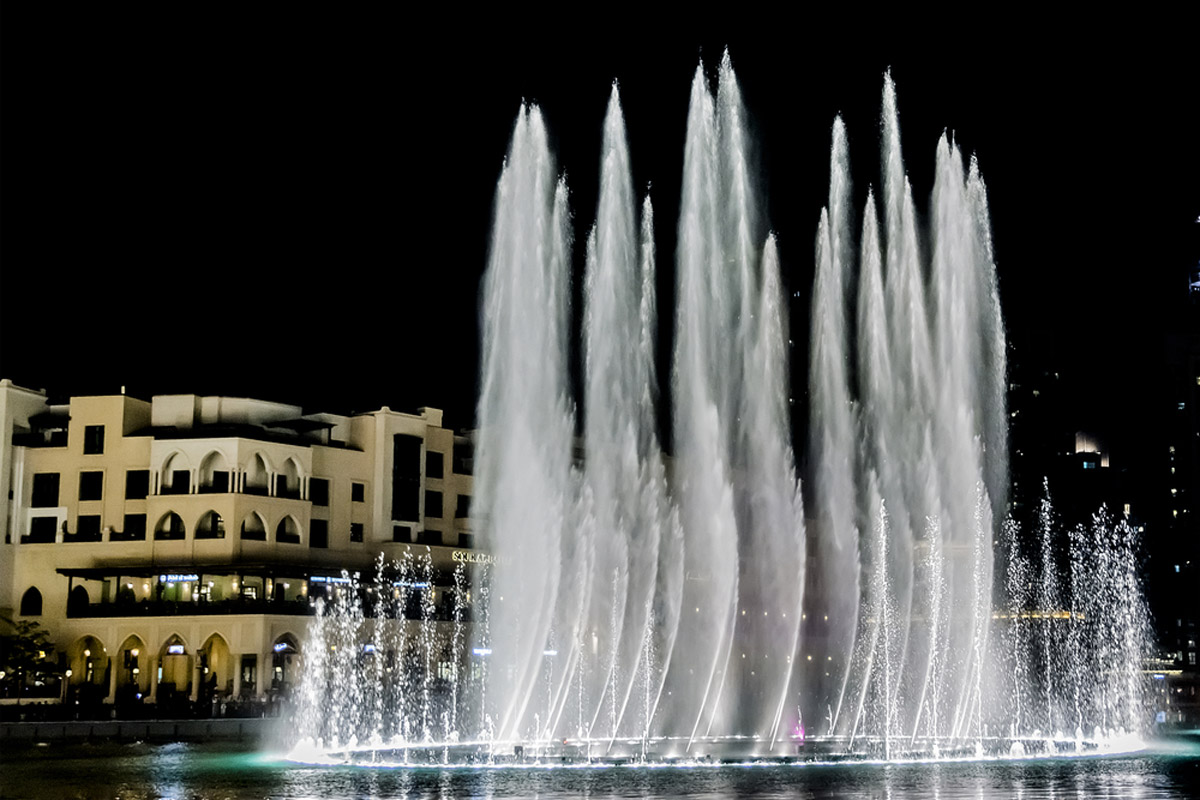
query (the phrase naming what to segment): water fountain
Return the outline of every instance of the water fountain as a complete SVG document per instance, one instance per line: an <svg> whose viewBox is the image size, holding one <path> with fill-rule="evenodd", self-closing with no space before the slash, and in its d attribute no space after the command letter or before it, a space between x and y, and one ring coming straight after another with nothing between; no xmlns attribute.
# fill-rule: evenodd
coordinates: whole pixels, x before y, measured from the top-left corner
<svg viewBox="0 0 1200 800"><path fill-rule="evenodd" d="M928 228L922 231L901 153L895 89L884 76L882 181L857 217L850 198L847 138L840 118L833 123L829 201L818 223L809 380L808 481L803 501L789 425L787 327L776 246L755 206L741 94L727 53L713 91L701 64L692 82L676 258L676 301L670 408L675 451L668 459L660 446L654 334L657 316L652 204L636 198L617 87L605 117L597 217L587 238L582 323L582 410L575 409L569 387L571 217L537 106L521 108L496 192L492 248L484 286L482 376L473 507L480 541L497 563L457 573L437 604L429 558L380 565L375 577L346 576L313 622L298 729L306 738L297 759L422 762L872 758L906 758L1096 752L1142 727L1140 663L1145 631L1132 528L1101 513L1091 529L1071 532L1068 575L1060 574L1049 506L1032 554L1002 517L1007 503L1005 347L983 179L947 135L938 142Z"/></svg>

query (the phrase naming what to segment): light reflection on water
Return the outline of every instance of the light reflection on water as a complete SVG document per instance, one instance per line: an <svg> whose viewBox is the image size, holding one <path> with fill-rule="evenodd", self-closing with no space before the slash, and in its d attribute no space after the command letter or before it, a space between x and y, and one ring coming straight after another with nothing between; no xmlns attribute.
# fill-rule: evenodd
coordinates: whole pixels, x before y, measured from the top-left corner
<svg viewBox="0 0 1200 800"><path fill-rule="evenodd" d="M56 746L0 753L0 798L115 798L142 800L153 798L311 798L318 800L349 798L663 797L668 798L939 798L1019 797L1025 800L1084 798L1171 798L1200 796L1200 752L1193 745L1155 754L1119 758L1051 759L1037 761L900 764L783 765L635 768L631 767L442 769L430 768L378 769L355 767L315 767L296 765L273 757L205 745L158 745Z"/></svg>

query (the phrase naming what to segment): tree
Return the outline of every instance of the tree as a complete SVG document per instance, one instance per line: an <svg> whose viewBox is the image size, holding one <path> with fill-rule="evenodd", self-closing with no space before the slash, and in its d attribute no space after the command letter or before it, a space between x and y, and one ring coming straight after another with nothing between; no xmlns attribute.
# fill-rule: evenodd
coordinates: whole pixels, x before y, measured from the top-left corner
<svg viewBox="0 0 1200 800"><path fill-rule="evenodd" d="M12 628L12 632L0 635L0 691L7 695L10 686L14 687L19 704L23 688L30 677L36 679L49 674L57 675L56 664L47 660L47 655L50 650L49 634L40 627L39 623L26 620L14 622L4 619Z"/></svg>

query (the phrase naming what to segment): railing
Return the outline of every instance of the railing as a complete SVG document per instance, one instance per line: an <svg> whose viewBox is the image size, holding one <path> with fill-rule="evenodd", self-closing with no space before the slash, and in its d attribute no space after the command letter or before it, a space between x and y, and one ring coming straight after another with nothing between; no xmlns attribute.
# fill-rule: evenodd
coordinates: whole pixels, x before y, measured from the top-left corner
<svg viewBox="0 0 1200 800"><path fill-rule="evenodd" d="M243 597L216 601L176 601L162 600L122 601L106 603L71 603L66 611L68 618L149 617L166 616L270 614L274 615L315 616L315 603L309 599L286 600L257 599ZM454 621L453 606L447 602L435 606L429 620L441 622ZM411 621L423 620L420 601L413 597L404 610L404 618ZM370 617L374 615L373 603L363 603L364 616ZM471 622L472 616L468 608L460 612L462 623Z"/></svg>

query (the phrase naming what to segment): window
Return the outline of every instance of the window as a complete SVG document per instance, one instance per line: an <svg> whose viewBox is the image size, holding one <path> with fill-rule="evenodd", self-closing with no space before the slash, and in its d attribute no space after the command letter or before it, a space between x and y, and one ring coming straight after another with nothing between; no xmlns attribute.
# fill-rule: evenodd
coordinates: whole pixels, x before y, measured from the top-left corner
<svg viewBox="0 0 1200 800"><path fill-rule="evenodd" d="M310 523L310 547L315 548L328 548L328 520L312 519Z"/></svg>
<svg viewBox="0 0 1200 800"><path fill-rule="evenodd" d="M177 514L170 512L163 517L157 525L154 537L157 540L181 540L185 538L186 534L186 530L182 518Z"/></svg>
<svg viewBox="0 0 1200 800"><path fill-rule="evenodd" d="M414 521L418 519L419 511L421 476L421 463L420 456L422 445L422 438L403 434L398 434L394 436L393 449L392 488L392 521Z"/></svg>
<svg viewBox="0 0 1200 800"><path fill-rule="evenodd" d="M351 523L350 528L350 542L363 542L364 538L364 527L363 523Z"/></svg>
<svg viewBox="0 0 1200 800"><path fill-rule="evenodd" d="M215 511L210 511L202 517L196 528L195 534L195 538L200 539L221 539L225 538L225 525L224 520L220 514Z"/></svg>
<svg viewBox="0 0 1200 800"><path fill-rule="evenodd" d="M30 533L22 538L22 543L55 543L58 527L58 519L54 516L38 516L30 519Z"/></svg>
<svg viewBox="0 0 1200 800"><path fill-rule="evenodd" d="M351 498L352 502L365 502L365 484L360 482L352 482L351 487Z"/></svg>
<svg viewBox="0 0 1200 800"><path fill-rule="evenodd" d="M422 531L418 535L418 543L429 545L442 545L442 534L440 530L427 529Z"/></svg>
<svg viewBox="0 0 1200 800"><path fill-rule="evenodd" d="M77 531L74 537L74 541L101 541L101 515L80 515L77 520Z"/></svg>
<svg viewBox="0 0 1200 800"><path fill-rule="evenodd" d="M469 518L470 514L470 509L471 495L459 494L457 496L455 517L459 519Z"/></svg>
<svg viewBox="0 0 1200 800"><path fill-rule="evenodd" d="M243 522L241 528L241 538L245 540L265 541L266 537L266 533L264 521L257 513L252 512Z"/></svg>
<svg viewBox="0 0 1200 800"><path fill-rule="evenodd" d="M101 500L103 496L103 472L99 471L88 471L80 473L79 480L79 501L94 501Z"/></svg>
<svg viewBox="0 0 1200 800"><path fill-rule="evenodd" d="M329 480L322 478L314 478L310 478L309 499L314 506L325 507L329 506Z"/></svg>
<svg viewBox="0 0 1200 800"><path fill-rule="evenodd" d="M85 426L84 435L84 454L104 454L104 437L105 429L103 425L91 425Z"/></svg>
<svg viewBox="0 0 1200 800"><path fill-rule="evenodd" d="M466 548L473 548L473 534L464 532L459 534L459 547Z"/></svg>
<svg viewBox="0 0 1200 800"><path fill-rule="evenodd" d="M124 517L123 529L118 535L117 531L110 535L110 540L129 541L140 541L146 538L146 514L126 514Z"/></svg>
<svg viewBox="0 0 1200 800"><path fill-rule="evenodd" d="M148 470L129 470L126 472L125 495L125 499L130 500L134 500L145 499L149 493L149 484L150 474Z"/></svg>
<svg viewBox="0 0 1200 800"><path fill-rule="evenodd" d="M396 525L393 529L393 541L400 542L410 543L413 541L412 536L412 529L410 526L402 525Z"/></svg>
<svg viewBox="0 0 1200 800"><path fill-rule="evenodd" d="M425 517L441 518L443 515L443 494L439 491L425 491Z"/></svg>
<svg viewBox="0 0 1200 800"><path fill-rule="evenodd" d="M30 587L22 597L20 605L20 614L23 616L40 616L42 613L42 596L39 590L35 587Z"/></svg>
<svg viewBox="0 0 1200 800"><path fill-rule="evenodd" d="M469 475L473 474L473 468L474 446L469 442L454 442L452 454L452 461L453 471L458 474Z"/></svg>
<svg viewBox="0 0 1200 800"><path fill-rule="evenodd" d="M444 477L444 454L440 452L431 450L426 452L426 478L440 479Z"/></svg>
<svg viewBox="0 0 1200 800"><path fill-rule="evenodd" d="M33 476L31 507L36 508L50 508L59 506L59 487L60 477L58 473L38 473Z"/></svg>
<svg viewBox="0 0 1200 800"><path fill-rule="evenodd" d="M290 516L286 516L278 523L275 536L277 542L283 543L296 544L300 544L300 533L297 525L294 519Z"/></svg>
<svg viewBox="0 0 1200 800"><path fill-rule="evenodd" d="M1188 655L1188 661L1189 665L1196 665L1197 662L1196 657L1198 655L1194 652L1190 652Z"/></svg>

